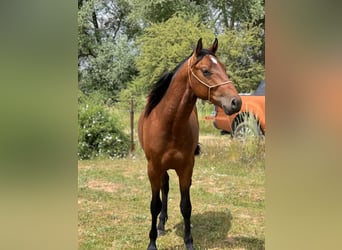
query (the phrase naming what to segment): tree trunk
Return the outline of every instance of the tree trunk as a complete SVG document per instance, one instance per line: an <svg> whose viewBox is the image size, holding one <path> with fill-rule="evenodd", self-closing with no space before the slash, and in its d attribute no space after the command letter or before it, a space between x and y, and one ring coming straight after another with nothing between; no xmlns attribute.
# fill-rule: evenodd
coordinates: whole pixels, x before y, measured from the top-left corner
<svg viewBox="0 0 342 250"><path fill-rule="evenodd" d="M98 44L101 44L101 39L99 27L97 19L97 16L95 10L94 10L92 14L93 25L94 25L95 38Z"/></svg>

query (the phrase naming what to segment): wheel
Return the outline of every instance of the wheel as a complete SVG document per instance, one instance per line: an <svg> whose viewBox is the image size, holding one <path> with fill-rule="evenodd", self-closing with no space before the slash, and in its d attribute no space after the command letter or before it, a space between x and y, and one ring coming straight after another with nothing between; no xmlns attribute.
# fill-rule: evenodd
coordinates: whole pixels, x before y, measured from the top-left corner
<svg viewBox="0 0 342 250"><path fill-rule="evenodd" d="M236 124L236 126L234 126L233 135L234 138L243 139L250 137L254 138L263 136L262 135L262 132L259 125L257 121L254 117L248 117L248 118L241 121Z"/></svg>

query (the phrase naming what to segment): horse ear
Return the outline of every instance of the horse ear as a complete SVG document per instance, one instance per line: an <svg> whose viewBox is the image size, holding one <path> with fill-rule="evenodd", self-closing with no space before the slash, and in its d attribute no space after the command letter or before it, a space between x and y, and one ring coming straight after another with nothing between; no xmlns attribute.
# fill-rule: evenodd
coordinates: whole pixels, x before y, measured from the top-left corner
<svg viewBox="0 0 342 250"><path fill-rule="evenodd" d="M202 42L202 38L200 38L197 43L197 46L195 52L196 56L199 55L200 51L201 52L203 48Z"/></svg>
<svg viewBox="0 0 342 250"><path fill-rule="evenodd" d="M218 40L216 37L212 45L209 49L209 51L210 51L214 54L216 54L217 48L218 50Z"/></svg>

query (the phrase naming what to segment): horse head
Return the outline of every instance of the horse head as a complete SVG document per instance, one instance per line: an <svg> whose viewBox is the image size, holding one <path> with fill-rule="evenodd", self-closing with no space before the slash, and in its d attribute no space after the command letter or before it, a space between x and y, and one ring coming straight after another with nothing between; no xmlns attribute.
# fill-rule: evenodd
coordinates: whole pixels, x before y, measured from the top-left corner
<svg viewBox="0 0 342 250"><path fill-rule="evenodd" d="M188 67L189 83L196 96L204 100L207 100L212 103L223 108L224 112L228 115L238 112L240 110L242 103L241 98L232 82L227 75L225 67L219 60L216 55L216 52L218 48L218 40L215 39L211 47L203 50L202 39L199 39L196 47L192 55L188 60Z"/></svg>

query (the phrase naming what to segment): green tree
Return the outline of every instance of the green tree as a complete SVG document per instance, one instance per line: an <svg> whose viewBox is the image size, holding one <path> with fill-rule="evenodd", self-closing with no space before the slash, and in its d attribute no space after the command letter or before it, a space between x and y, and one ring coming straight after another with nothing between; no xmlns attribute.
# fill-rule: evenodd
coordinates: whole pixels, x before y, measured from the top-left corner
<svg viewBox="0 0 342 250"><path fill-rule="evenodd" d="M194 17L190 18L177 15L164 22L152 25L144 30L144 34L138 38L138 42L140 54L136 59L136 64L139 74L129 86L129 88L121 93L121 98L126 99L131 95L137 96L142 95L146 95L151 87L161 74L172 69L187 56L191 54L193 48L200 37L204 39L204 44L210 45L215 37L210 29L203 25L198 17ZM264 78L264 66L259 62L255 58L259 51L260 46L262 42L258 36L259 27L246 25L238 30L227 30L218 36L219 42L219 47L218 54L221 60L225 65L230 76L239 91L244 92L249 92L255 89L260 80Z"/></svg>
<svg viewBox="0 0 342 250"><path fill-rule="evenodd" d="M264 0L216 0L214 1L210 1L213 11L212 13L215 18L215 22L217 26L219 26L231 29L235 29L239 28L241 24L248 23L253 23L257 24L264 19L265 12L264 9Z"/></svg>
<svg viewBox="0 0 342 250"><path fill-rule="evenodd" d="M127 17L130 12L130 6L127 1L123 0L110 1L108 0L79 0L78 22L78 29L79 47L78 51L79 87L83 92L88 94L94 91L100 91L106 94L105 96L115 98L117 95L126 85L136 73L134 65L134 57L136 53L134 42L134 38L137 33L138 25L133 25Z"/></svg>
<svg viewBox="0 0 342 250"><path fill-rule="evenodd" d="M114 43L110 42L103 43L97 48L98 56L89 58L87 62L90 65L81 73L82 77L79 83L79 88L85 93L89 94L95 91L99 91L103 93L104 97L116 102L116 98L120 91L125 88L128 82L133 79L133 76L136 75L136 69L134 63L134 58L137 52L133 49L131 44L124 35Z"/></svg>
<svg viewBox="0 0 342 250"><path fill-rule="evenodd" d="M211 14L211 18L213 22L213 28L216 34L220 34L227 30L235 30L244 29L246 25L257 27L259 31L258 35L258 39L261 39L261 44L259 48L259 52L253 55L256 57L254 59L260 62L265 66L265 58L264 54L265 46L265 40L264 36L265 32L265 9L264 11L265 0L216 0L214 1L210 1L211 8L212 10Z"/></svg>
<svg viewBox="0 0 342 250"><path fill-rule="evenodd" d="M227 47L228 51L223 53L229 60L228 68L229 72L236 81L241 91L246 91L253 88L256 83L251 84L247 83L260 78L263 66L258 63L264 64L264 0L194 0L159 0L155 1L147 0L79 0L79 11L78 15L79 27L79 86L86 93L99 90L114 98L123 90L125 97L132 92L145 92L161 73L172 68L183 58L188 54L189 47L195 44L198 38L208 36L213 37L213 33L232 44ZM133 77L135 83L130 85L128 90L124 90ZM134 58L139 52L140 56L134 62ZM186 24L179 20L184 18ZM228 35L234 38L224 38ZM249 40L248 35L255 41ZM235 51L239 51L237 56Z"/></svg>
<svg viewBox="0 0 342 250"><path fill-rule="evenodd" d="M161 74L166 71L171 70L186 57L190 55L199 38L202 37L205 43L209 45L214 40L214 36L210 30L203 25L198 17L186 17L179 14L169 19L165 22L152 24L151 26L145 29L143 34L138 38L137 42L140 53L136 58L136 66L139 74L128 87L128 88L121 93L121 99L124 100L132 96L145 96L149 91L151 87Z"/></svg>
<svg viewBox="0 0 342 250"><path fill-rule="evenodd" d="M129 0L130 5L131 5L133 10L131 14L132 19L142 24L144 28L149 26L152 23L159 23L164 22L171 18L174 15L178 13L183 13L189 16L197 16L204 22L208 21L209 9L207 6L208 0L152 0Z"/></svg>
<svg viewBox="0 0 342 250"><path fill-rule="evenodd" d="M219 48L218 53L221 59L226 66L227 72L239 92L248 93L254 91L261 80L265 78L265 69L262 61L256 59L261 57L261 48L263 41L259 35L261 29L257 26L245 24L238 30L233 30L227 29L218 37L219 41Z"/></svg>

